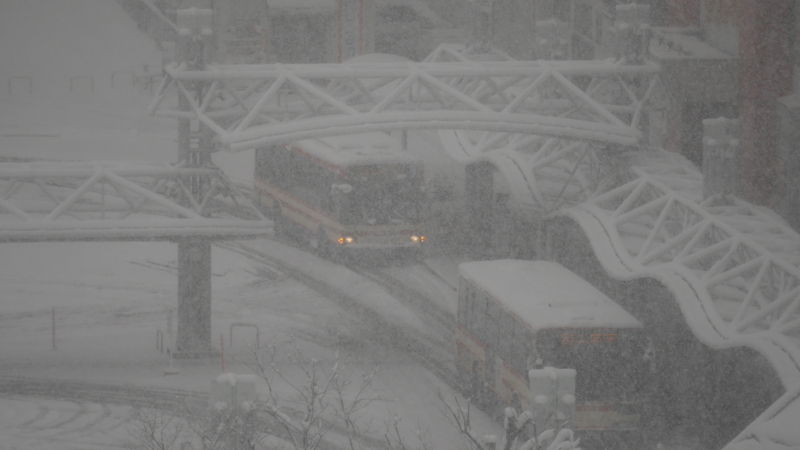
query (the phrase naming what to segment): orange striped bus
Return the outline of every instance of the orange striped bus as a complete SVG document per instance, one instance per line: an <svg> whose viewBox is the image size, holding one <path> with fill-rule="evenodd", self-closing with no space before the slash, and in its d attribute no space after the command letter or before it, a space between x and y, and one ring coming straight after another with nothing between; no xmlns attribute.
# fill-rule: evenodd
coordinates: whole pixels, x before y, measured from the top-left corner
<svg viewBox="0 0 800 450"><path fill-rule="evenodd" d="M404 150L398 141L387 133L371 133L302 140L286 145L276 145L256 150L254 183L255 191L261 205L274 220L277 234L290 233L301 237L322 254L328 256L343 250L393 250L419 256L425 240L421 230L424 197L423 188L423 165L420 158Z"/></svg>
<svg viewBox="0 0 800 450"><path fill-rule="evenodd" d="M649 347L642 323L585 280L557 263L541 261L513 260L465 262L459 265L458 305L455 336L457 369L471 396L482 402L484 407L509 406L532 410L528 371L545 366L576 370L575 387L576 404L573 421L565 426L582 433L617 431L639 433L641 426L641 413L649 376L647 356Z"/></svg>

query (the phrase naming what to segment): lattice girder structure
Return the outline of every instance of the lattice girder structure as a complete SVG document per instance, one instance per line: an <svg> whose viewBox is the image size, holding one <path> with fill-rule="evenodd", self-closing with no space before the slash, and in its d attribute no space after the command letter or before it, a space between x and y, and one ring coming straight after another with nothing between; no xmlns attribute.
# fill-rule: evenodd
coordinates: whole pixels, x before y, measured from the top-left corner
<svg viewBox="0 0 800 450"><path fill-rule="evenodd" d="M185 237L206 237L210 238L263 236L271 233L272 225L224 175L218 167L186 168L168 164L123 163L115 162L31 162L0 164L0 242L21 242L67 240L164 240ZM192 185L202 184L204 194L199 197L193 194Z"/></svg>
<svg viewBox="0 0 800 450"><path fill-rule="evenodd" d="M697 337L713 348L748 346L765 354L788 390L800 384L800 236L771 212L732 197L702 200L702 175L691 164L674 154L656 152L648 155L640 155L642 165L631 169L631 180L580 205L554 213L571 217L582 226L604 268L613 276L620 279L654 277L665 283L673 292L686 320Z"/></svg>
<svg viewBox="0 0 800 450"><path fill-rule="evenodd" d="M611 150L605 145L595 142L565 139L515 135L496 141L493 145L500 145L499 149L479 151L477 146L470 142L468 131L439 131L440 139L445 149L453 158L462 163L485 161L492 163L503 176L513 204L513 208L528 215L544 215L588 200L602 190L609 178L609 173L613 173L615 164Z"/></svg>
<svg viewBox="0 0 800 450"><path fill-rule="evenodd" d="M487 61L514 61L515 59L503 51L493 47L488 47L478 44L467 45L461 44L444 43L439 45L430 55L425 58L423 62L429 63L432 62L464 62Z"/></svg>
<svg viewBox="0 0 800 450"><path fill-rule="evenodd" d="M399 62L285 65L209 65L203 70L188 70L186 65L174 64L166 68L167 74L150 108L151 113L169 117L197 119L213 131L219 144L232 150L243 150L270 144L330 135L401 129L480 130L485 134L476 138L481 151L496 149L491 144L510 136L535 134L542 136L633 146L641 142L640 120L658 84L659 67L652 63L629 65L609 61L475 61L446 63L438 62ZM174 91L190 101L191 111L182 111L165 105Z"/></svg>
<svg viewBox="0 0 800 450"><path fill-rule="evenodd" d="M198 120L215 133L217 144L235 151L306 138L374 131L405 129L437 129L448 153L460 162L490 160L509 181L513 197L524 209L547 212L588 199L602 183L600 160L609 147L635 146L642 142L641 119L649 108L658 107L658 66L651 63L629 65L612 61L515 61L501 52L475 52L462 46L442 45L424 63L388 62L335 64L207 66L205 70L192 71L181 65L168 66L166 77L150 108L157 115ZM182 111L166 106L171 91L186 98L192 110Z"/></svg>

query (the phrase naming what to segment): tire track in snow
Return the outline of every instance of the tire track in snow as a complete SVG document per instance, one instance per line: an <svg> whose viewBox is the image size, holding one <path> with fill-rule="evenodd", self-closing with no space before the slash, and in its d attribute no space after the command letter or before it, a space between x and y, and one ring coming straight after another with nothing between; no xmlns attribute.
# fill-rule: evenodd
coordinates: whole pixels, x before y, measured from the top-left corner
<svg viewBox="0 0 800 450"><path fill-rule="evenodd" d="M73 422L74 422L89 412L85 402L73 402L78 405L78 410L69 415L67 418L53 424L49 425L45 427L31 427L34 429L41 430L54 429L60 428Z"/></svg>
<svg viewBox="0 0 800 450"><path fill-rule="evenodd" d="M30 428L32 424L36 423L38 421L42 420L50 411L48 407L43 405L38 406L39 409L36 415L32 418L18 425L19 428Z"/></svg>
<svg viewBox="0 0 800 450"><path fill-rule="evenodd" d="M459 392L462 388L450 362L453 356L451 348L443 349L441 341L432 346L428 336L421 336L417 330L405 329L398 325L391 323L375 311L364 305L356 298L327 283L264 252L243 244L214 243L215 246L239 253L258 263L272 267L304 284L324 296L339 303L342 307L360 316L372 326L374 334L385 346L399 350L408 355L419 364L434 374L443 382ZM424 316L426 321L433 320L441 325L446 321L441 316L437 317L421 306L429 301L413 290L403 286L399 281L389 282L381 275L368 276L358 272L361 276L378 285L386 291L389 284L395 292L404 292L403 296L387 292L405 305L417 304L411 308ZM383 284L376 282L376 277L384 280ZM287 245L282 239L277 241Z"/></svg>

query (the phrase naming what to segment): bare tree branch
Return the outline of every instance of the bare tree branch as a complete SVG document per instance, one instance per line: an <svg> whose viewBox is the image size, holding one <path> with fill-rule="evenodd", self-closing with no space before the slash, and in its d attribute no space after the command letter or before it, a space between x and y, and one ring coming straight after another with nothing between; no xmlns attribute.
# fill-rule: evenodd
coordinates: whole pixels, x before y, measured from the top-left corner
<svg viewBox="0 0 800 450"><path fill-rule="evenodd" d="M437 397L439 401L437 404L438 409L461 434L465 439L470 447L477 450L485 447L474 433L470 421L470 401L466 400L466 405L462 406L457 397L452 398L455 406L446 400L441 390L437 388Z"/></svg>

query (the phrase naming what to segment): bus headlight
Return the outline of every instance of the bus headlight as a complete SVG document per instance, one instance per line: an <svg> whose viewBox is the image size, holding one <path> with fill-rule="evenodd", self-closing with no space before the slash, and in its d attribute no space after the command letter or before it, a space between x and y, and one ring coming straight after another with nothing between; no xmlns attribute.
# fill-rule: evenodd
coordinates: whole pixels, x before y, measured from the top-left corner
<svg viewBox="0 0 800 450"><path fill-rule="evenodd" d="M337 239L338 244L343 245L353 244L355 241L355 237L351 236L342 236Z"/></svg>
<svg viewBox="0 0 800 450"><path fill-rule="evenodd" d="M419 235L413 234L415 235L411 235L410 238L411 242L416 243L421 243L425 242L426 239L424 235Z"/></svg>

